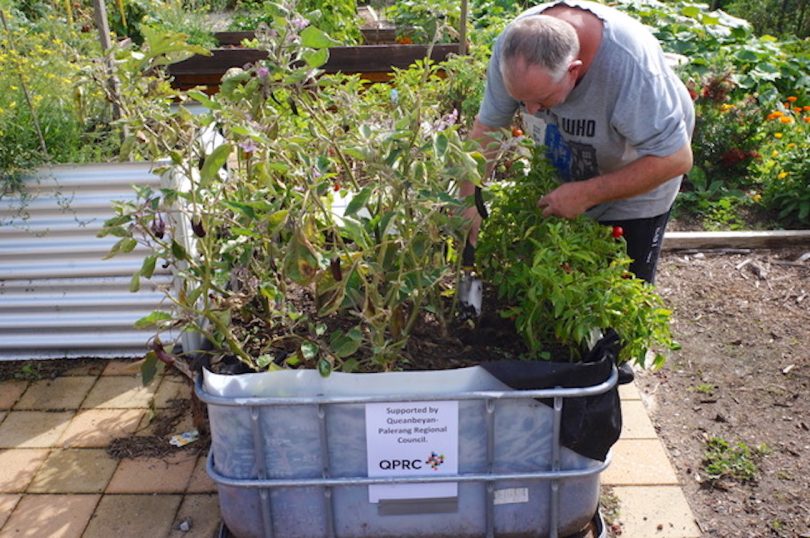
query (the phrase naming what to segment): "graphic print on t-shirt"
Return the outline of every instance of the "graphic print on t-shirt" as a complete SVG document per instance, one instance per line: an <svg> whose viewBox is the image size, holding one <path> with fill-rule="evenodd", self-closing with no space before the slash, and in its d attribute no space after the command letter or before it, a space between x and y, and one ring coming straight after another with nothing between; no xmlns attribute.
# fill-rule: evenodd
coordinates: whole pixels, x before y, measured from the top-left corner
<svg viewBox="0 0 810 538"><path fill-rule="evenodd" d="M557 125L550 124L546 125L544 143L546 147L546 156L559 173L563 181L574 181L592 178L599 174L596 150L594 146L578 142L566 142ZM588 122L580 124L583 129L589 129Z"/></svg>
<svg viewBox="0 0 810 538"><path fill-rule="evenodd" d="M558 170L562 181L566 182L571 181L571 172L572 154L571 150L566 142L562 137L559 128L554 124L551 123L546 126L544 144L546 147L546 156L551 164Z"/></svg>
<svg viewBox="0 0 810 538"><path fill-rule="evenodd" d="M569 142L568 144L572 155L570 175L571 179L577 181L591 178L599 175L598 168L596 150L592 145L575 142Z"/></svg>

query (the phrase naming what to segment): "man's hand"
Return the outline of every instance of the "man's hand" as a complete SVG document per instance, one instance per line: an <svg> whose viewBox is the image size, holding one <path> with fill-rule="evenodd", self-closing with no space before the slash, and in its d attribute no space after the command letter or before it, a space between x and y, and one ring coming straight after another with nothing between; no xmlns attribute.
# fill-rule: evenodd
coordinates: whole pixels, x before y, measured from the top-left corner
<svg viewBox="0 0 810 538"><path fill-rule="evenodd" d="M468 241L472 246L475 246L477 242L477 237L481 226L482 218L477 207L473 206L464 209L463 213L462 213L466 220L470 222L470 231Z"/></svg>
<svg viewBox="0 0 810 538"><path fill-rule="evenodd" d="M593 205L588 198L585 186L585 182L572 182L570 183L565 183L540 198L537 203L537 207L541 209L544 217L555 216L570 219L574 218L582 214Z"/></svg>

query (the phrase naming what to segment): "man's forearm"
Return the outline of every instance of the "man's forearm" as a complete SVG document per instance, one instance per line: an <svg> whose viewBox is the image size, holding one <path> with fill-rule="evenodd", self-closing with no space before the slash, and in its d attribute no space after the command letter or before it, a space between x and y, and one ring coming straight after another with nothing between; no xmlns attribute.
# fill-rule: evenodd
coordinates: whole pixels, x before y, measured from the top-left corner
<svg viewBox="0 0 810 538"><path fill-rule="evenodd" d="M538 205L546 216L557 216L567 218L573 218L583 213L592 207L612 200L625 199L650 191L674 177L688 172L692 165L692 154L690 145L686 144L681 149L666 157L644 156L618 170L586 180L566 183L539 199Z"/></svg>
<svg viewBox="0 0 810 538"><path fill-rule="evenodd" d="M605 174L584 182L587 186L591 206L619 199L624 199L639 195L654 189L672 178L686 173L692 168L692 157L691 146L687 144L673 154L665 157L645 156L612 173Z"/></svg>

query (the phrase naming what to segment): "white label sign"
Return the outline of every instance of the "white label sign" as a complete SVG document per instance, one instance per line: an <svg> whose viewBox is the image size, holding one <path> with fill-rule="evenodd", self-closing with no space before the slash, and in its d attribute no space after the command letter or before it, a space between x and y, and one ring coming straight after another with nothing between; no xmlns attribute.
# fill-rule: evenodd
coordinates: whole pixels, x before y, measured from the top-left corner
<svg viewBox="0 0 810 538"><path fill-rule="evenodd" d="M452 475L458 474L458 401L439 401L435 402L407 402L367 404L365 409L368 468L368 477L406 477ZM444 498L457 496L457 482L442 483L425 483L369 486L369 501L374 504L381 500L400 499Z"/></svg>

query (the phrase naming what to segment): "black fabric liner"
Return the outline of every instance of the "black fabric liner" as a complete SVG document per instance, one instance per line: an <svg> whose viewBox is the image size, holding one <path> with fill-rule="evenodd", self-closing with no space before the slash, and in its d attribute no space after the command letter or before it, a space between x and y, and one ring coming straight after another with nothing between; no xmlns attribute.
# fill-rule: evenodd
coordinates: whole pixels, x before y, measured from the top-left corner
<svg viewBox="0 0 810 538"><path fill-rule="evenodd" d="M600 384L608 380L620 349L619 339L615 331L610 331L594 347L581 362L526 361L516 360L495 361L481 364L488 372L505 384L517 390L533 390L559 387L566 388L581 388ZM561 445L591 459L604 461L610 448L619 438L622 426L621 409L617 385L604 393L592 396L564 398L563 402L560 439ZM553 398L536 400L553 408Z"/></svg>

